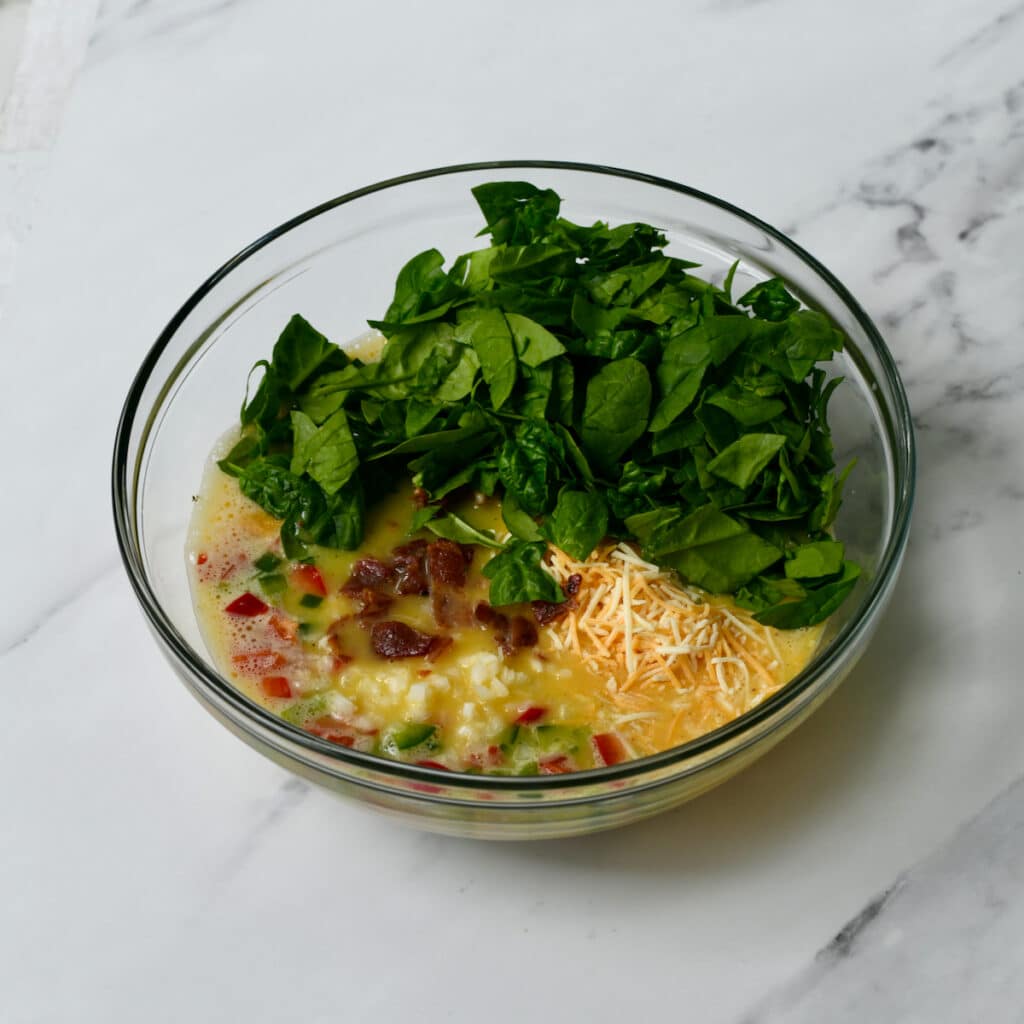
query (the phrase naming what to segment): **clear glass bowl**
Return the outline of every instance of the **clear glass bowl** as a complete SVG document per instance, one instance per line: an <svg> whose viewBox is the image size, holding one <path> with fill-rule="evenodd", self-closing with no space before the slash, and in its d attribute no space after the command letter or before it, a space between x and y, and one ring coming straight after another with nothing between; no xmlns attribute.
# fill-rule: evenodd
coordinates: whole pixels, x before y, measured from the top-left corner
<svg viewBox="0 0 1024 1024"><path fill-rule="evenodd" d="M498 162L437 169L383 182L322 204L263 236L216 271L181 307L148 353L128 395L116 437L113 465L115 527L127 571L153 633L178 676L207 709L237 736L293 773L425 828L458 835L498 838L558 837L610 828L665 810L712 788L761 756L823 703L860 657L892 592L906 544L913 493L914 445L908 404L893 359L869 318L835 276L781 233L728 203L670 181L600 166L549 162ZM298 311L336 342L356 337L389 303L397 270L412 254L436 246L450 259L472 247L481 220L469 188L487 180L526 179L563 195L565 215L575 221L644 221L666 230L672 254L701 262L705 273L720 281L736 258L741 261L734 288L737 295L758 281L779 274L807 305L826 312L846 334L850 343L828 369L847 378L829 406L839 465L856 455L836 531L864 571L858 588L830 621L818 654L799 676L763 704L710 734L656 756L568 776L496 778L450 773L392 762L330 744L289 725L243 696L217 671L206 652L193 614L184 554L191 499L212 444L236 418L248 369L268 352L287 318Z"/></svg>

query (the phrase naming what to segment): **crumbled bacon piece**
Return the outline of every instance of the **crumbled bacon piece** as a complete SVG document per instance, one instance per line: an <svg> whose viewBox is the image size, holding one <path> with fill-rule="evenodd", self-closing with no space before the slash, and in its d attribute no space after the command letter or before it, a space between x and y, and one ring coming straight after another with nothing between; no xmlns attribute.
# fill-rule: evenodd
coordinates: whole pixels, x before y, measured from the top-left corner
<svg viewBox="0 0 1024 1024"><path fill-rule="evenodd" d="M417 540L398 547L393 550L394 567L396 576L395 591L398 595L416 594L425 596L430 590L424 562L428 543L422 540Z"/></svg>
<svg viewBox="0 0 1024 1024"><path fill-rule="evenodd" d="M516 615L511 621L508 639L508 644L513 651L523 647L531 647L537 645L538 637L536 626L524 617Z"/></svg>
<svg viewBox="0 0 1024 1024"><path fill-rule="evenodd" d="M344 594L357 594L366 589L382 591L394 578L396 572L392 567L373 557L368 557L359 560L354 564L349 578L341 589Z"/></svg>
<svg viewBox="0 0 1024 1024"><path fill-rule="evenodd" d="M443 638L424 633L405 623L393 620L374 624L371 630L371 644L374 651L378 656L389 659L429 656L439 646L439 641L446 640L446 646L451 643L450 638Z"/></svg>
<svg viewBox="0 0 1024 1024"><path fill-rule="evenodd" d="M531 606L535 618L540 625L546 625L554 621L577 606L575 596L579 591L582 581L582 575L575 573L568 577L562 589L566 596L566 601L560 602L532 601Z"/></svg>
<svg viewBox="0 0 1024 1024"><path fill-rule="evenodd" d="M431 594L431 607L436 624L443 628L450 628L454 626L468 624L470 620L470 613L468 605L461 596L447 589L434 588Z"/></svg>
<svg viewBox="0 0 1024 1024"><path fill-rule="evenodd" d="M426 656L427 660L433 662L452 646L454 642L452 636L434 636L431 647Z"/></svg>
<svg viewBox="0 0 1024 1024"><path fill-rule="evenodd" d="M458 588L464 587L466 580L466 560L461 546L450 540L440 539L429 544L427 548L427 567L430 580L434 583L438 582Z"/></svg>
<svg viewBox="0 0 1024 1024"><path fill-rule="evenodd" d="M568 602L557 603L542 601L531 601L531 608L534 616L538 623L543 626L548 624L558 619L569 610Z"/></svg>
<svg viewBox="0 0 1024 1024"><path fill-rule="evenodd" d="M477 621L484 625L489 625L493 623L498 614L488 602L481 601L477 603L474 611L474 615Z"/></svg>
<svg viewBox="0 0 1024 1024"><path fill-rule="evenodd" d="M385 613L395 601L392 597L370 588L364 588L357 593L350 593L350 596L360 604L360 610L357 614L358 618L365 619L377 617Z"/></svg>

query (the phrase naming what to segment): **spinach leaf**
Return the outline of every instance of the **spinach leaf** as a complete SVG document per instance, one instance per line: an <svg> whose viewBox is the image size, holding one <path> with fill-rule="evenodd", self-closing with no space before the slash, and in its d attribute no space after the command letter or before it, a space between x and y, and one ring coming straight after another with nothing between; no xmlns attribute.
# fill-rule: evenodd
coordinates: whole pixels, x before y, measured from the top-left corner
<svg viewBox="0 0 1024 1024"><path fill-rule="evenodd" d="M258 425L264 428L270 428L274 421L278 419L282 408L288 397L286 388L275 368L264 359L255 364L250 372L246 387L246 393L241 410L240 419L243 426ZM263 369L263 375L252 398L248 394L252 373L259 369Z"/></svg>
<svg viewBox="0 0 1024 1024"><path fill-rule="evenodd" d="M460 316L458 330L460 340L473 347L481 365L483 377L489 388L493 408L498 411L511 395L517 376L517 359L510 329L503 313L499 309L479 308Z"/></svg>
<svg viewBox="0 0 1024 1024"><path fill-rule="evenodd" d="M584 561L605 536L608 530L608 510L602 498L593 492L563 489L559 495L554 510L544 523L543 533L553 543L578 561Z"/></svg>
<svg viewBox="0 0 1024 1024"><path fill-rule="evenodd" d="M784 568L786 577L790 579L805 580L833 576L842 570L844 559L844 544L836 541L814 541L798 546L788 553Z"/></svg>
<svg viewBox="0 0 1024 1024"><path fill-rule="evenodd" d="M394 297L384 317L384 322L391 324L398 324L411 318L421 311L432 292L438 293L448 280L443 270L444 258L438 250L430 249L419 254L407 262L399 272L397 279Z"/></svg>
<svg viewBox="0 0 1024 1024"><path fill-rule="evenodd" d="M756 614L755 618L762 624L781 629L792 629L815 625L829 617L843 602L854 588L860 575L860 568L855 564L848 561L843 563L841 575L839 579L807 591L803 598L776 604Z"/></svg>
<svg viewBox="0 0 1024 1024"><path fill-rule="evenodd" d="M564 596L555 579L541 565L545 550L545 543L514 540L507 547L484 565L482 572L490 581L490 603L497 607L537 600L555 603L564 602Z"/></svg>
<svg viewBox="0 0 1024 1024"><path fill-rule="evenodd" d="M647 427L652 391L649 375L643 364L631 357L607 364L588 382L580 432L584 450L591 460L606 470L614 466L626 450L643 434Z"/></svg>
<svg viewBox="0 0 1024 1024"><path fill-rule="evenodd" d="M546 423L527 422L520 425L513 438L506 440L499 451L498 462L498 475L507 493L512 493L523 510L531 515L540 515L548 511L551 506L552 491L563 452L562 443Z"/></svg>
<svg viewBox="0 0 1024 1024"><path fill-rule="evenodd" d="M321 374L316 377L298 399L299 408L317 424L321 424L345 404L350 394L365 387L373 381L376 372L368 367L351 363L342 369Z"/></svg>
<svg viewBox="0 0 1024 1024"><path fill-rule="evenodd" d="M664 466L657 467L645 466L631 460L624 466L616 488L607 490L607 498L612 512L619 519L624 520L633 515L652 508L657 504L656 496L665 487L669 470Z"/></svg>
<svg viewBox="0 0 1024 1024"><path fill-rule="evenodd" d="M786 440L783 435L750 433L742 436L723 450L707 464L707 470L741 488L747 488L785 445Z"/></svg>
<svg viewBox="0 0 1024 1024"><path fill-rule="evenodd" d="M440 402L454 404L468 397L472 394L480 366L480 359L472 347L460 345L457 360L447 376L436 390L435 395Z"/></svg>
<svg viewBox="0 0 1024 1024"><path fill-rule="evenodd" d="M590 342L606 342L632 313L627 307L617 307L610 309L605 309L588 300L582 291L575 293L572 304L571 315L573 323ZM586 350L593 353L594 345L588 345Z"/></svg>
<svg viewBox="0 0 1024 1024"><path fill-rule="evenodd" d="M810 530L827 530L834 521L842 502L842 492L847 479L856 464L856 458L848 464L840 475L836 477L829 473L823 476L820 483L821 498L817 505L812 509L808 519Z"/></svg>
<svg viewBox="0 0 1024 1024"><path fill-rule="evenodd" d="M700 388L708 363L702 362L676 380L676 382L664 396L656 408L650 423L651 433L660 433L672 425L693 402Z"/></svg>
<svg viewBox="0 0 1024 1024"><path fill-rule="evenodd" d="M554 420L563 425L568 426L572 424L574 416L574 385L575 377L573 364L568 358L561 358L552 362L551 366L553 374L552 381L552 403L551 414Z"/></svg>
<svg viewBox="0 0 1024 1024"><path fill-rule="evenodd" d="M564 353L565 348L558 339L542 326L524 316L513 313L506 313L505 318L511 331L517 355L520 362L529 367L536 367Z"/></svg>
<svg viewBox="0 0 1024 1024"><path fill-rule="evenodd" d="M512 535L520 540L531 541L542 541L542 533L535 520L522 508L513 492L507 490L501 503L501 513L503 521Z"/></svg>
<svg viewBox="0 0 1024 1024"><path fill-rule="evenodd" d="M294 445L291 466L292 474L298 476L305 472L330 496L339 490L350 478L359 464L359 457L344 409L339 409L320 428L301 411L293 410Z"/></svg>
<svg viewBox="0 0 1024 1024"><path fill-rule="evenodd" d="M524 242L542 235L558 217L561 199L552 189L541 190L528 182L491 182L473 187L472 192L485 218L486 225L481 234L489 232L495 244Z"/></svg>
<svg viewBox="0 0 1024 1024"><path fill-rule="evenodd" d="M489 270L493 280L500 282L514 282L544 278L554 274L565 274L575 263L575 257L571 251L561 246L547 243L536 243L527 245L507 247L496 252L490 263Z"/></svg>
<svg viewBox="0 0 1024 1024"><path fill-rule="evenodd" d="M750 349L755 358L763 364L791 381L802 382L812 370L816 362L830 359L833 353L843 348L843 337L819 311L801 310L792 314L777 326L783 331L780 336L769 334L758 338Z"/></svg>
<svg viewBox="0 0 1024 1024"><path fill-rule="evenodd" d="M243 494L257 504L275 518L285 519L296 505L304 487L303 480L291 473L286 465L282 465L282 456L269 456L250 463L239 475L239 486Z"/></svg>
<svg viewBox="0 0 1024 1024"><path fill-rule="evenodd" d="M493 532L478 529L459 516L453 513L449 513L443 517L425 522L426 527L437 536L463 544L474 544L501 550L505 546L496 540Z"/></svg>
<svg viewBox="0 0 1024 1024"><path fill-rule="evenodd" d="M769 421L783 414L786 408L785 403L775 398L767 398L743 389L734 382L704 399L704 401L726 411L744 427L756 426Z"/></svg>
<svg viewBox="0 0 1024 1024"><path fill-rule="evenodd" d="M756 534L743 524L709 505L705 505L683 519L656 528L643 547L645 557L675 569L687 580L714 593L731 593L777 561L783 555L779 548Z"/></svg>
<svg viewBox="0 0 1024 1024"><path fill-rule="evenodd" d="M279 337L273 349L272 364L277 375L284 386L294 392L329 359L341 360L343 364L349 362L341 350L313 328L304 318L297 314L291 318Z"/></svg>
<svg viewBox="0 0 1024 1024"><path fill-rule="evenodd" d="M585 283L591 297L598 305L606 308L613 305L620 306L631 306L655 285L665 274L670 267L670 261L662 257L652 262L615 269L592 277Z"/></svg>
<svg viewBox="0 0 1024 1024"><path fill-rule="evenodd" d="M799 302L791 296L782 280L776 277L757 284L736 301L738 305L751 307L755 316L768 321L780 321L799 309Z"/></svg>

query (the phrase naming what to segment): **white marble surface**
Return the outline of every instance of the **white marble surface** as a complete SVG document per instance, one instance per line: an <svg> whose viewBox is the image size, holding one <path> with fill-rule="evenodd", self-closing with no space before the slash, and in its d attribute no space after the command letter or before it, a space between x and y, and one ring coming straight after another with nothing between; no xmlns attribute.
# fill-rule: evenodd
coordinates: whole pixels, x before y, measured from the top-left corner
<svg viewBox="0 0 1024 1024"><path fill-rule="evenodd" d="M0 813L0 1020L13 1022L424 1019L633 1019L946 1021L1022 1019L1020 786L978 819L978 811L1024 772L1024 689L1020 685L1024 396L1022 249L1024 229L1024 5L1007 0L960 0L929 5L795 0L484 5L477 3L343 5L301 0L112 0L96 5L65 0L81 27L54 17L59 0L32 0L38 57L23 63L19 95L39 105L0 131L0 287L6 481L0 514L12 566L0 626L0 677L8 700ZM186 695L153 647L113 549L107 468L116 414L138 362L168 316L211 268L268 227L328 196L408 169L506 155L601 161L674 177L723 196L790 230L844 280L879 322L905 374L920 433L919 503L903 579L873 646L835 699L752 770L688 807L624 831L581 840L513 846L460 842L409 832L294 781L226 734Z"/></svg>

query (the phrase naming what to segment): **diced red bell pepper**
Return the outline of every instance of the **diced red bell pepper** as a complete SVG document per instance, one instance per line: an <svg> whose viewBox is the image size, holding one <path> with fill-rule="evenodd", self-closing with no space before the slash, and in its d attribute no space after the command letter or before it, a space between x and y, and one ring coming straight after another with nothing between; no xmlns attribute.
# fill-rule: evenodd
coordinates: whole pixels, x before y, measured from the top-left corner
<svg viewBox="0 0 1024 1024"><path fill-rule="evenodd" d="M322 597L327 596L327 588L321 573L315 566L307 564L300 564L291 570L291 583L307 593Z"/></svg>
<svg viewBox="0 0 1024 1024"><path fill-rule="evenodd" d="M298 630L298 622L295 620L274 612L269 621L269 627L280 639L285 640L292 641L296 638Z"/></svg>
<svg viewBox="0 0 1024 1024"><path fill-rule="evenodd" d="M226 606L225 610L228 614L245 617L253 617L261 615L268 611L268 605L256 596L249 592L245 592Z"/></svg>
<svg viewBox="0 0 1024 1024"><path fill-rule="evenodd" d="M202 552L197 555L197 565L201 566L207 563L208 557L205 552Z"/></svg>
<svg viewBox="0 0 1024 1024"><path fill-rule="evenodd" d="M420 767L424 767L444 771L449 771L450 769L445 765L432 760L419 760L414 763Z"/></svg>
<svg viewBox="0 0 1024 1024"><path fill-rule="evenodd" d="M280 698L290 698L292 695L290 685L287 678L283 676L266 676L261 679L261 687L264 693L267 697Z"/></svg>
<svg viewBox="0 0 1024 1024"><path fill-rule="evenodd" d="M602 733L593 736L593 741L598 753L606 765L611 766L626 760L628 756L627 752L620 738L615 733Z"/></svg>
<svg viewBox="0 0 1024 1024"><path fill-rule="evenodd" d="M545 715L547 709L537 706L531 706L527 708L516 718L515 723L521 725L530 724L537 721Z"/></svg>
<svg viewBox="0 0 1024 1024"><path fill-rule="evenodd" d="M232 662L242 671L254 675L270 674L286 665L286 658L279 652L267 649L252 651L247 651L232 656Z"/></svg>
<svg viewBox="0 0 1024 1024"><path fill-rule="evenodd" d="M308 723L303 727L310 733L335 744L347 747L352 747L355 741L355 737L350 727L329 717L324 717Z"/></svg>
<svg viewBox="0 0 1024 1024"><path fill-rule="evenodd" d="M547 775L572 773L573 768L569 758L565 755L559 755L559 756L540 762L538 766L539 773Z"/></svg>

